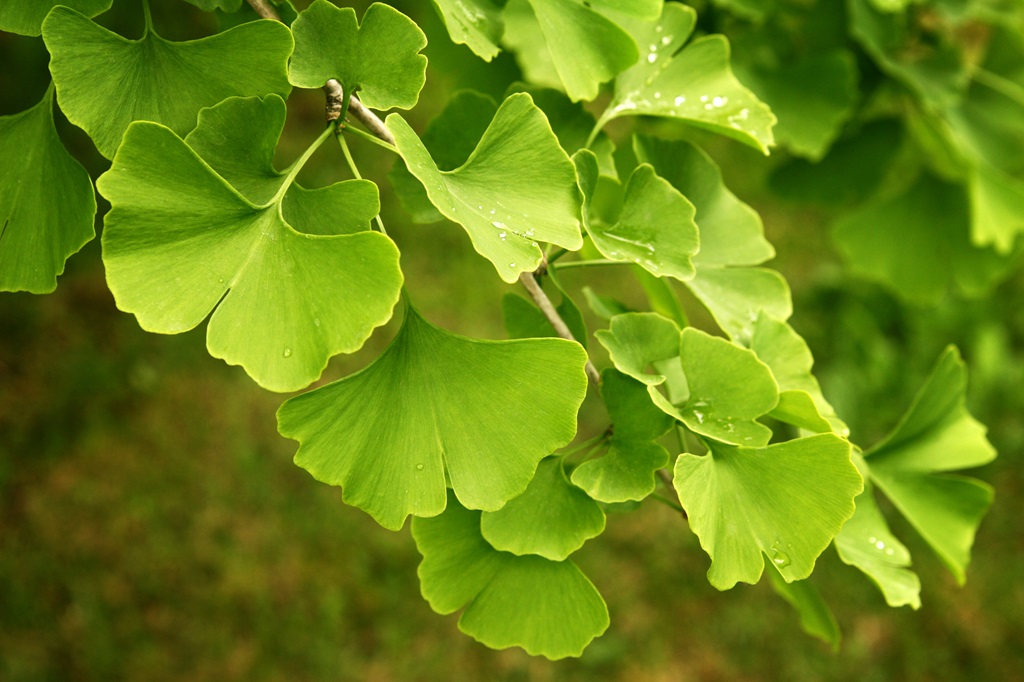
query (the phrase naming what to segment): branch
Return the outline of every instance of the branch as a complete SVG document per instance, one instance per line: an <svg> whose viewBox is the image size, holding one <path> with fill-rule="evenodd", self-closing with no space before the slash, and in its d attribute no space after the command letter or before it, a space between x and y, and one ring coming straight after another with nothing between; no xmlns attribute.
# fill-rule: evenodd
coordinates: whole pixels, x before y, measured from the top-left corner
<svg viewBox="0 0 1024 682"><path fill-rule="evenodd" d="M350 97L349 106L350 113L372 133L377 137L393 146L395 142L394 138L378 116L363 105L354 94ZM331 79L323 86L326 96L326 117L328 122L337 120L343 112L344 94L340 84L336 79ZM257 14L263 18L281 22L280 16L268 0L248 0L249 4Z"/></svg>
<svg viewBox="0 0 1024 682"><path fill-rule="evenodd" d="M531 272L523 272L518 278L560 337L569 340L575 340L570 330L553 305L547 295L539 285ZM600 374L588 358L585 368L586 373L590 381L597 387L600 383Z"/></svg>

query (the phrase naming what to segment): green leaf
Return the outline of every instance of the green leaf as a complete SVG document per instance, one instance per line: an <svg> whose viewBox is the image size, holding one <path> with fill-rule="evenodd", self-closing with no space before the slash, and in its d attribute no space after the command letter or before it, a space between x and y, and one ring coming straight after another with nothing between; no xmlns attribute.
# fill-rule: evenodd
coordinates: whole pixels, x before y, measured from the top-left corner
<svg viewBox="0 0 1024 682"><path fill-rule="evenodd" d="M388 321L402 286L397 247L385 236L370 232L333 236L301 234L283 217L280 205L285 188L266 204L255 204L236 191L165 125L137 121L131 125L109 171L99 178L97 188L111 203L102 239L108 284L120 309L134 314L144 330L175 334L194 328L213 311L206 335L210 354L240 366L263 387L279 391L297 390L316 380L333 354L356 351L376 327ZM342 183L320 191L342 223L362 223L364 230L380 208L375 192L358 183ZM237 127L245 128L245 119L236 119ZM231 108L238 115L252 109Z"/></svg>
<svg viewBox="0 0 1024 682"><path fill-rule="evenodd" d="M967 199L962 188L923 174L901 194L878 199L843 216L835 225L834 238L852 271L888 285L910 300L924 304L939 303L951 289L977 296L993 285L1008 269L1010 262L991 249L978 249L970 243Z"/></svg>
<svg viewBox="0 0 1024 682"><path fill-rule="evenodd" d="M832 646L834 652L838 652L841 639L841 633L834 615L817 589L809 582L805 580L787 583L776 569L768 572L773 590L797 611L804 631L824 641Z"/></svg>
<svg viewBox="0 0 1024 682"><path fill-rule="evenodd" d="M448 614L465 607L459 621L459 629L489 647L498 649L519 646L532 655L542 655L550 659L579 656L589 643L607 629L609 622L607 607L594 586L572 562L555 562L536 556L519 557L493 549L482 537L480 531L480 512L466 510L453 494L449 494L449 504L444 514L435 518L413 520L412 533L423 559L418 570L423 596L437 613Z"/></svg>
<svg viewBox="0 0 1024 682"><path fill-rule="evenodd" d="M327 0L316 0L300 14L292 25L295 42L295 49L290 62L288 76L293 85L304 88L320 88L330 79L338 80L347 94L357 93L365 106L382 110L393 108L412 109L416 104L425 81L427 58L419 53L427 44L426 37L415 22L397 10L381 3L374 3L367 9L360 26L353 8L338 8Z"/></svg>
<svg viewBox="0 0 1024 682"><path fill-rule="evenodd" d="M993 166L983 163L973 169L969 178L969 189L971 208L971 234L972 242L980 246L992 246L1000 253L1005 254L1011 251L1020 234L1024 233L1024 181L1003 172Z"/></svg>
<svg viewBox="0 0 1024 682"><path fill-rule="evenodd" d="M670 320L656 313L629 313L612 318L609 329L595 332L595 337L608 350L610 358L618 370L649 386L660 384L665 381L665 375L656 372L650 373L646 370L656 362L679 357L680 351L680 332L678 326Z"/></svg>
<svg viewBox="0 0 1024 682"><path fill-rule="evenodd" d="M586 392L585 351L576 343L560 339L481 341L454 335L430 325L409 307L402 330L384 354L363 371L285 402L278 412L280 433L301 443L294 461L320 481L344 487L344 501L366 511L384 527L398 530L408 515L435 516L445 509L446 472L459 501L471 508L494 511L526 489L541 459L572 440L576 429L576 413Z"/></svg>
<svg viewBox="0 0 1024 682"><path fill-rule="evenodd" d="M668 414L680 420L693 432L727 443L748 446L761 446L767 444L772 434L771 429L755 421L773 409L778 402L779 390L770 369L751 351L692 327L683 330L681 337L681 361L689 392L685 402L673 404L651 389L650 393L656 404Z"/></svg>
<svg viewBox="0 0 1024 682"><path fill-rule="evenodd" d="M931 107L942 108L956 104L967 84L968 74L965 62L954 45L938 36L931 35L919 36L920 27L913 25L914 13L905 11L885 13L878 11L869 0L847 0L850 20L850 34L865 50L883 71L913 91Z"/></svg>
<svg viewBox="0 0 1024 682"><path fill-rule="evenodd" d="M934 372L919 392L908 411L891 434L864 454L872 482L885 494L936 552L959 583L963 584L976 529L993 499L992 488L981 481L947 472L984 465L993 460L997 454L985 437L985 427L973 418L965 408L966 369L955 348L950 347L941 358Z"/></svg>
<svg viewBox="0 0 1024 682"><path fill-rule="evenodd" d="M656 488L656 471L669 464L669 453L654 441L666 433L672 426L673 420L653 404L644 384L609 367L602 374L601 392L613 424L613 433L607 453L601 457L583 462L572 472L571 481L594 499L609 504L643 500Z"/></svg>
<svg viewBox="0 0 1024 682"><path fill-rule="evenodd" d="M915 610L920 608L920 578L908 568L911 564L910 552L892 533L875 499L872 485L866 480L864 492L855 499L856 511L834 540L835 546L842 561L861 570L875 583L882 592L888 605L895 608L909 604ZM864 474L867 480L867 467L860 456L855 456Z"/></svg>
<svg viewBox="0 0 1024 682"><path fill-rule="evenodd" d="M695 207L666 180L658 176L651 164L642 164L635 169L627 183L623 208L615 224L594 223L588 226L588 232L599 251L609 259L635 263L656 276L670 276L680 280L692 279L695 271L691 258L699 249L698 227L694 221Z"/></svg>
<svg viewBox="0 0 1024 682"><path fill-rule="evenodd" d="M595 315L602 319L609 320L616 316L632 312L626 305L611 297L598 294L590 287L584 286L582 291L587 302L588 306Z"/></svg>
<svg viewBox="0 0 1024 682"><path fill-rule="evenodd" d="M737 582L757 583L762 573L765 555L779 570L786 582L808 578L817 558L854 512L854 498L863 490L863 480L850 458L850 443L831 434L822 434L759 448L744 448L710 441L710 452L707 456L680 455L675 466L674 484L691 526L712 561L707 577L712 585L721 590L732 588Z"/></svg>
<svg viewBox="0 0 1024 682"><path fill-rule="evenodd" d="M205 11L221 10L229 13L238 11L241 6L242 0L185 0Z"/></svg>
<svg viewBox="0 0 1024 682"><path fill-rule="evenodd" d="M489 122L497 112L497 105L490 97L473 91L463 90L453 94L443 110L428 124L421 141L440 171L451 171L466 163L485 131ZM398 159L389 174L389 178L400 201L416 223L428 223L440 221L445 218L432 203L422 183L410 173L404 162Z"/></svg>
<svg viewBox="0 0 1024 682"><path fill-rule="evenodd" d="M545 39L555 69L568 95L573 101L592 100L597 96L600 84L610 80L636 62L638 57L637 47L631 36L615 23L580 0L529 0Z"/></svg>
<svg viewBox="0 0 1024 682"><path fill-rule="evenodd" d="M500 510L484 512L481 516L480 530L483 536L494 548L520 556L529 554L538 555L554 561L561 561L580 548L588 540L601 534L605 526L605 516L600 506L582 490L571 483L564 473L561 457L549 457L541 462L533 479L523 494L509 501Z"/></svg>
<svg viewBox="0 0 1024 682"><path fill-rule="evenodd" d="M531 302L514 293L507 293L502 300L502 308L505 325L510 337L514 339L527 338L555 338L559 335L541 310ZM581 312L569 296L555 283L548 277L545 281L546 289L557 289L561 299L555 308L572 333L573 337L585 348L587 347L587 334L586 325Z"/></svg>
<svg viewBox="0 0 1024 682"><path fill-rule="evenodd" d="M503 45L513 52L524 79L537 86L561 89L564 87L554 64L550 50L535 13L528 0L508 0L504 10L505 30L502 41Z"/></svg>
<svg viewBox="0 0 1024 682"><path fill-rule="evenodd" d="M721 328L735 340L749 341L754 324L762 312L776 319L785 320L792 314L792 304L788 286L779 274L771 270L738 266L755 265L774 256L774 248L764 239L762 223L757 213L737 198L723 184L720 171L711 159L699 149L685 142L668 142L636 135L634 146L638 159L653 166L658 174L669 182L696 207L696 220L700 237L700 250L693 258L697 274L685 284L710 312Z"/></svg>
<svg viewBox="0 0 1024 682"><path fill-rule="evenodd" d="M32 36L37 36L41 34L43 22L47 15L55 6L60 5L76 10L89 18L104 12L110 8L113 0L5 0L0 7L0 31L9 32Z"/></svg>
<svg viewBox="0 0 1024 682"><path fill-rule="evenodd" d="M766 103L779 121L773 132L777 143L786 147L795 154L814 160L822 158L840 132L842 125L851 117L858 95L855 56L847 50L838 49L824 54L808 56L791 64L774 68L737 68L741 79L759 99Z"/></svg>
<svg viewBox="0 0 1024 682"><path fill-rule="evenodd" d="M504 30L504 26L500 6L491 0L433 0L434 4L441 16L451 38L454 43L467 45L475 54L487 61L492 59L501 51L499 46Z"/></svg>
<svg viewBox="0 0 1024 682"><path fill-rule="evenodd" d="M834 410L824 397L817 379L812 375L813 357L805 341L788 324L762 314L755 325L750 348L770 369L781 391L779 406L772 412L772 416L812 431L832 431L843 437L849 436L849 429L836 415Z"/></svg>
<svg viewBox="0 0 1024 682"><path fill-rule="evenodd" d="M54 126L53 111L53 91L52 86L39 103L27 110L10 116L0 116L0 158L6 159L0 166L0 291L24 291L46 293L54 290L68 258L94 237L95 196L88 173L65 149Z"/></svg>
<svg viewBox="0 0 1024 682"><path fill-rule="evenodd" d="M84 129L104 156L112 158L129 123L143 119L163 124L182 137L195 127L198 112L229 97L271 94L287 95L290 89L286 76L286 64L292 48L291 34L285 25L273 21L252 21L199 41L169 42L149 29L140 40L130 41L97 25L82 14L63 7L54 8L43 24L43 37L51 56L50 67L61 108L71 122Z"/></svg>
<svg viewBox="0 0 1024 682"><path fill-rule="evenodd" d="M581 204L574 166L559 144L543 114L526 93L509 96L498 110L479 143L465 164L453 171L442 171L409 125L397 114L388 115L386 123L409 170L424 186L431 201L444 216L462 225L469 235L476 250L493 264L503 280L513 284L521 273L532 271L540 264L543 255L537 241L546 241L574 251L581 247L580 218Z"/></svg>
<svg viewBox="0 0 1024 682"><path fill-rule="evenodd" d="M721 35L702 36L683 47L696 25L696 13L690 8L675 2L666 2L659 22L634 22L632 33L641 49L640 60L616 79L614 98L601 120L605 122L625 115L646 115L673 118L742 142L766 153L774 141L771 129L777 121L770 109L736 79L731 69L729 42Z"/></svg>

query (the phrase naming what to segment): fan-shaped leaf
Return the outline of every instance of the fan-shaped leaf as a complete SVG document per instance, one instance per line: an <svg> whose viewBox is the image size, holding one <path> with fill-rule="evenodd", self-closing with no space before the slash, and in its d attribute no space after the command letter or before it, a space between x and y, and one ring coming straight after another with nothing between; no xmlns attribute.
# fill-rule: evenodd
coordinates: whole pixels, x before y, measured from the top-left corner
<svg viewBox="0 0 1024 682"><path fill-rule="evenodd" d="M0 158L6 159L0 166L0 291L25 291L44 293L55 290L57 276L63 272L66 259L93 238L96 203L91 181L87 172L65 149L55 129L53 115L53 91L52 86L37 105L21 113L0 117Z"/></svg>
<svg viewBox="0 0 1024 682"><path fill-rule="evenodd" d="M502 18L500 6L491 0L433 0L441 16L453 42L466 45L476 54L486 61L493 59L500 51L499 45L504 31L504 22Z"/></svg>
<svg viewBox="0 0 1024 682"><path fill-rule="evenodd" d="M0 7L0 31L16 33L24 35L37 36L41 34L43 22L50 10L59 5L73 9L88 17L93 17L109 9L114 0L5 0Z"/></svg>
<svg viewBox="0 0 1024 682"><path fill-rule="evenodd" d="M680 332L675 323L655 313L630 313L613 317L609 329L596 331L595 336L608 351L612 361L618 370L647 385L656 385L665 382L665 377L662 373L646 371L656 363L678 357L680 352Z"/></svg>
<svg viewBox="0 0 1024 682"><path fill-rule="evenodd" d="M51 56L50 67L61 108L71 121L85 130L104 156L112 158L128 125L137 119L162 123L182 137L195 126L198 112L231 96L247 96L274 93L285 95L291 90L286 77L286 64L292 48L291 32L282 23L270 21L253 21L204 39L179 43L167 41L149 29L140 40L130 41L105 29L74 10L59 6L50 13L43 25L43 37Z"/></svg>
<svg viewBox="0 0 1024 682"><path fill-rule="evenodd" d="M340 82L347 94L358 93L364 105L377 109L403 108L409 109L415 106L424 83L427 59L418 53L426 46L426 38L415 22L394 8L381 3L374 3L366 11L360 26L353 8L338 8L327 0L316 0L299 15L291 27L296 41L289 68L289 79L293 85L305 88L320 88L332 77Z"/></svg>
<svg viewBox="0 0 1024 682"><path fill-rule="evenodd" d="M580 218L581 202L573 164L559 145L546 119L527 93L512 95L501 105L476 148L463 166L451 171L442 171L408 124L397 114L389 115L386 123L409 170L424 186L431 201L443 215L464 226L478 252L490 260L504 281L514 283L520 273L534 270L541 263L542 253L537 242L543 240L571 250L581 247Z"/></svg>
<svg viewBox="0 0 1024 682"><path fill-rule="evenodd" d="M541 459L573 439L576 428L576 413L586 392L585 353L578 344L560 339L479 341L452 334L431 326L409 307L401 333L383 355L361 372L285 402L279 411L279 431L301 443L295 462L323 482L344 487L345 501L366 511L387 529L400 529L408 515L435 516L445 509L446 473L457 496L468 507L495 511L526 489Z"/></svg>

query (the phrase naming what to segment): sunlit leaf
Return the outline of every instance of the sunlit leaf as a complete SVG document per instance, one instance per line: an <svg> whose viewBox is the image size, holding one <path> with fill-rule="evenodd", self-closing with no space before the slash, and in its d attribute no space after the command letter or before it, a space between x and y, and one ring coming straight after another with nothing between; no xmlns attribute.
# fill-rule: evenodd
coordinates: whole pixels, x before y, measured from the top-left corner
<svg viewBox="0 0 1024 682"><path fill-rule="evenodd" d="M43 22L50 10L59 5L73 9L88 17L93 17L109 9L114 0L5 0L0 6L0 31L16 33L24 35L37 36L41 34Z"/></svg>
<svg viewBox="0 0 1024 682"><path fill-rule="evenodd" d="M207 38L185 42L169 42L149 29L140 40L129 40L111 32L70 8L58 7L49 14L43 26L43 37L51 56L50 66L60 106L69 120L85 130L104 156L112 158L129 123L140 119L162 123L181 137L194 128L199 111L232 96L275 94L287 95L290 89L286 76L286 64L292 48L291 32L282 23L264 20L247 23Z"/></svg>
<svg viewBox="0 0 1024 682"><path fill-rule="evenodd" d="M165 125L138 121L131 125L109 171L96 182L99 190L113 205L105 220L103 254L108 284L120 309L133 313L144 330L176 334L196 327L213 311L207 331L207 345L211 355L241 366L263 387L280 391L298 390L318 378L331 355L358 350L376 327L388 321L402 286L397 247L385 236L372 232L326 236L299 233L284 217L280 205L286 185L266 204L255 204L236 191ZM362 224L364 231L380 207L375 191L367 191L363 181L326 187L322 199L343 224ZM252 109L231 108L238 117ZM245 118L237 118L236 125L245 129Z"/></svg>
<svg viewBox="0 0 1024 682"><path fill-rule="evenodd" d="M55 129L53 115L53 89L50 88L39 103L24 112L8 116L0 116L0 157L5 160L0 166L0 291L26 291L43 294L54 290L67 258L93 238L96 203L91 181L87 172L65 149Z"/></svg>
<svg viewBox="0 0 1024 682"><path fill-rule="evenodd" d="M609 329L595 332L595 337L608 350L610 358L618 370L647 385L656 385L666 381L663 374L647 371L655 362L679 357L680 351L680 330L674 322L654 313L629 313L612 318Z"/></svg>
<svg viewBox="0 0 1024 682"><path fill-rule="evenodd" d="M493 59L500 51L499 46L504 29L500 5L490 0L433 0L443 20L453 42L466 45L476 54L486 61Z"/></svg>
<svg viewBox="0 0 1024 682"><path fill-rule="evenodd" d="M360 25L353 8L338 8L327 0L316 0L300 14L292 25L295 42L295 49L290 62L288 76L293 85L305 88L320 88L330 79L337 79L348 94L357 93L365 106L381 110L393 108L409 109L415 106L424 83L427 59L419 53L426 45L426 38L415 22L394 8L381 3L374 3L366 11Z"/></svg>
<svg viewBox="0 0 1024 682"><path fill-rule="evenodd" d="M823 434L759 448L746 448L711 442L709 455L681 454L675 465L674 483L692 529L712 561L708 574L709 582L718 589L729 589L738 582L757 583L762 573L766 555L787 582L806 579L813 570L816 559L854 512L854 498L863 490L863 480L850 458L850 443L831 434Z"/></svg>
<svg viewBox="0 0 1024 682"><path fill-rule="evenodd" d="M554 659L580 655L588 644L607 629L609 622L607 607L594 586L571 561L556 562L537 556L517 556L493 549L480 534L480 512L466 510L453 494L449 494L448 509L435 519L413 519L412 533L423 559L418 570L422 594L436 612L446 614L465 608L459 620L460 630L491 648L521 647L528 653Z"/></svg>
<svg viewBox="0 0 1024 682"><path fill-rule="evenodd" d="M955 348L951 347L944 353L932 375L916 396L914 402L892 433L864 454L872 481L900 511L936 552L959 583L963 583L976 530L993 499L993 489L983 482L949 472L983 465L993 460L997 455L985 436L985 427L971 416L965 406L966 369Z"/></svg>
<svg viewBox="0 0 1024 682"><path fill-rule="evenodd" d="M564 473L561 457L549 457L541 462L534 477L524 493L506 503L501 509L482 513L480 526L483 537L496 549L519 555L534 554L556 561L561 561L580 548L588 540L601 534L605 526L605 516L599 505L582 490L571 483Z"/></svg>
<svg viewBox="0 0 1024 682"><path fill-rule="evenodd" d="M585 351L576 343L560 339L481 341L452 334L428 324L410 307L401 331L386 352L365 370L286 402L279 411L279 431L301 443L295 461L319 480L342 487L345 501L366 511L387 529L400 529L408 515L435 516L445 509L446 473L459 500L470 508L494 511L525 490L541 460L574 438L577 412L586 392Z"/></svg>
<svg viewBox="0 0 1024 682"><path fill-rule="evenodd" d="M541 263L542 253L538 243L543 240L571 250L581 247L580 218L581 204L574 166L559 144L542 112L534 105L529 95L523 93L509 96L498 110L479 143L465 164L452 171L442 171L407 122L396 114L389 115L386 123L409 170L424 186L431 201L441 214L465 228L478 252L492 262L500 277L507 282L515 282L520 273L534 270Z"/></svg>
<svg viewBox="0 0 1024 682"><path fill-rule="evenodd" d="M704 36L686 44L696 25L696 13L690 8L676 2L666 2L660 20L656 22L633 22L631 31L642 52L639 61L616 79L614 98L602 120L629 115L646 115L672 118L737 140L767 153L774 141L771 128L777 122L770 109L736 79L731 69L729 43L723 35Z"/></svg>

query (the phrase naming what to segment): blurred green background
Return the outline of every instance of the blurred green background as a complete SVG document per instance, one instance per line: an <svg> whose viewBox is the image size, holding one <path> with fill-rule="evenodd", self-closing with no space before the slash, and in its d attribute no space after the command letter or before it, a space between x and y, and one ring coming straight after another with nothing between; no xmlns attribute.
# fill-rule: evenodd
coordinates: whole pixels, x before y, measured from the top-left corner
<svg viewBox="0 0 1024 682"><path fill-rule="evenodd" d="M760 187L772 162L727 142L711 148L733 188L760 211L779 256L773 263L792 283L796 311L792 323L813 349L824 391L853 429L853 439L866 448L892 427L946 344L959 344L971 369L969 407L987 426L1001 457L976 474L996 488L996 504L980 528L966 587L959 588L913 531L894 517L894 529L912 550L924 584L922 611L889 609L867 579L826 551L813 578L835 611L845 636L839 654L801 632L795 614L765 584L719 593L703 577L709 561L676 512L650 501L632 514L610 514L607 531L575 556L608 601L613 625L580 659L551 663L516 650L493 652L457 632L457 616L436 616L418 594L417 554L407 529L389 533L290 462L296 445L275 433L275 411L283 398L258 389L242 372L206 355L203 328L173 338L147 334L116 308L105 285L97 240L71 259L56 294L0 294L0 680L775 680L1004 680L1024 678L1024 534L1020 531L1024 429L1024 275L1015 275L983 301L952 300L926 310L905 306L893 295L847 276L830 246L824 214L775 202ZM500 298L508 291L455 225L409 225L383 179L393 159L356 139L352 145L365 175L382 182L385 223L401 248L411 294L426 317L456 332L503 339ZM518 74L508 54L488 66L449 41L427 2L395 3L419 21L430 38L428 84L411 119L419 130L456 88L475 87L498 97ZM0 114L16 113L37 101L47 86L46 55L40 40L0 34ZM321 129L322 94L295 91L280 158L293 159ZM219 19L176 0L155 0L157 28L169 39L199 37L217 30ZM371 361L394 333L393 324L380 330L362 352L333 360L323 380L338 378ZM324 148L305 172L302 182L319 186L347 176L337 148ZM132 38L140 33L141 13L136 1L120 1L100 22ZM96 177L107 165L80 131L60 120L64 140ZM617 296L625 282L602 273L565 272L570 292L586 284Z"/></svg>

